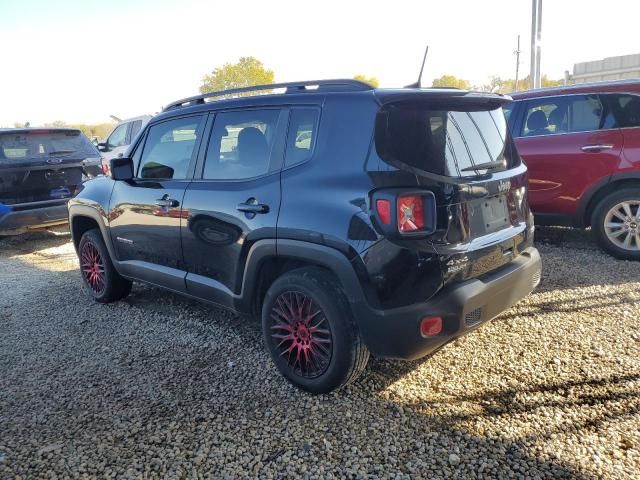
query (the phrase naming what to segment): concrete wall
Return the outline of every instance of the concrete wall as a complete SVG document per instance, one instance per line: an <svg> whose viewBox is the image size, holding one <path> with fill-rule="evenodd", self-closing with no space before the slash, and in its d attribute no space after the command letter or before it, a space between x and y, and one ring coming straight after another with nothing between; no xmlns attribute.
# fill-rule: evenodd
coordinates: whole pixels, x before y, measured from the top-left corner
<svg viewBox="0 0 640 480"><path fill-rule="evenodd" d="M573 68L573 72L572 81L577 84L580 83L623 79L636 78L640 78L640 54L611 57L600 60L575 64Z"/></svg>

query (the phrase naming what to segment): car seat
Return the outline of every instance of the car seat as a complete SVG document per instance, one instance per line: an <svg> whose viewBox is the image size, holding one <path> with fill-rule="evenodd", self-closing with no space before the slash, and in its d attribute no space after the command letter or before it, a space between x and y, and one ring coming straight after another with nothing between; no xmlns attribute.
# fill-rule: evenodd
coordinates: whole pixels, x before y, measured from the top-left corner
<svg viewBox="0 0 640 480"><path fill-rule="evenodd" d="M526 125L528 130L528 136L542 135L550 133L548 129L548 121L545 113L541 110L536 110L529 115Z"/></svg>

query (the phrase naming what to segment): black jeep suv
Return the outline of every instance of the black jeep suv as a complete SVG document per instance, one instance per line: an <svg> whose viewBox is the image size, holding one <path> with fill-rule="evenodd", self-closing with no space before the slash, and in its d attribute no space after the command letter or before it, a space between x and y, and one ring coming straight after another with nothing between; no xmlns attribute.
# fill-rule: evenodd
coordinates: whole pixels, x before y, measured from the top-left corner
<svg viewBox="0 0 640 480"><path fill-rule="evenodd" d="M207 94L174 102L148 124L124 158L111 160L112 177L91 179L69 204L70 223L85 286L98 302L113 302L129 294L132 280L142 281L262 319L265 344L280 372L294 384L311 392L328 392L347 383L365 368L369 355L415 360L498 315L532 291L540 280L541 259L533 245L533 224L527 200L527 172L516 151L501 110L508 97L441 89L376 89L351 79L262 86ZM247 96L249 89L263 94Z"/></svg>

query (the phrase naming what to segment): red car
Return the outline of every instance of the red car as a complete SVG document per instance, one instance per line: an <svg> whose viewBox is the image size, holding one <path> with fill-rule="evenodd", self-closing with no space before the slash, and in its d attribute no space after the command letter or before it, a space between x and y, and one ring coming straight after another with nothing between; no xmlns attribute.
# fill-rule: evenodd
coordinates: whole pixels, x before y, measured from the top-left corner
<svg viewBox="0 0 640 480"><path fill-rule="evenodd" d="M529 201L538 225L565 225L584 228L591 226L602 248L618 258L640 261L640 79L539 89L512 94L514 102L503 108L520 154L529 168Z"/></svg>

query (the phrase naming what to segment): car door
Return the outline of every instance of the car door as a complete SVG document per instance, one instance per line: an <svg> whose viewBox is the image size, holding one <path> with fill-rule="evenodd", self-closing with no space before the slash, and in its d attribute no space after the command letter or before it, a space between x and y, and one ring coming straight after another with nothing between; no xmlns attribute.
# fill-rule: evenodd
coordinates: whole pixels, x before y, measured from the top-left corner
<svg viewBox="0 0 640 480"><path fill-rule="evenodd" d="M134 151L133 157L137 173L131 182L116 182L111 197L109 217L112 241L124 274L180 291L184 291L184 264L180 233L183 214L182 204L185 191L192 177L206 119L206 115L193 115L162 121L150 126Z"/></svg>
<svg viewBox="0 0 640 480"><path fill-rule="evenodd" d="M576 214L581 200L587 191L597 182L608 177L616 168L623 144L621 132L608 123L611 119L607 107L598 95L577 94L539 98L526 101L523 122L516 142L519 153L529 168L529 201L534 214L547 214L568 217Z"/></svg>
<svg viewBox="0 0 640 480"><path fill-rule="evenodd" d="M123 155L130 143L130 130L131 122L128 122L120 124L114 129L105 142L105 146L101 156L107 160L120 157Z"/></svg>
<svg viewBox="0 0 640 480"><path fill-rule="evenodd" d="M275 233L280 203L280 175L288 110L284 108L262 108L220 112L210 119L211 127L206 151L200 159L195 180L188 186L184 199L185 224L181 231L185 264L188 271L186 281L188 293L227 306L233 306L234 297L240 294L245 261L250 247L260 240L272 240L272 247L275 253Z"/></svg>
<svg viewBox="0 0 640 480"><path fill-rule="evenodd" d="M620 162L619 168L617 173L636 172L640 170L640 93L612 93L604 95L616 119L616 125L620 128L624 139L623 156L624 160Z"/></svg>

